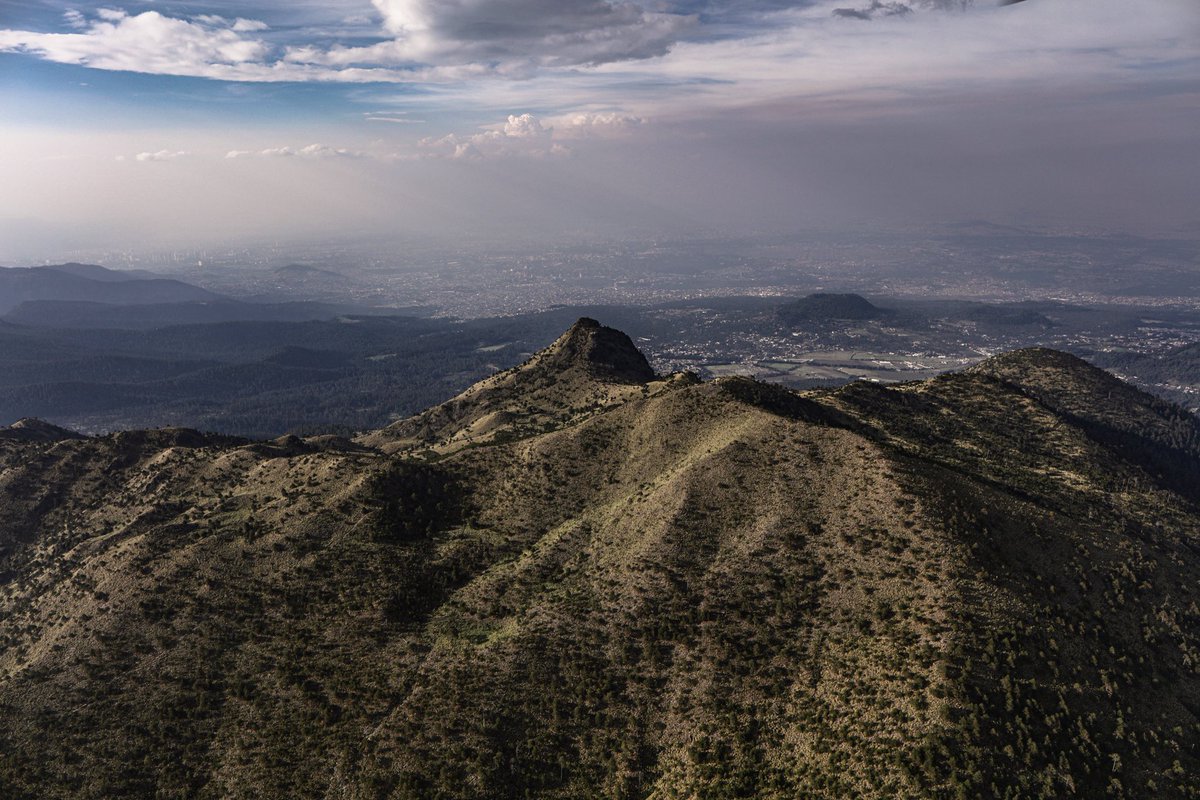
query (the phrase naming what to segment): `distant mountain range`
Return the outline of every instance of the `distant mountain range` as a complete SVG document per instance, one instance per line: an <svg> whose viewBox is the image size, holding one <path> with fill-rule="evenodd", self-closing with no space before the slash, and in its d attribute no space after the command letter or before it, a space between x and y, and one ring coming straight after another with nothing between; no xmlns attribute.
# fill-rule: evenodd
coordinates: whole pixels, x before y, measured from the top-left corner
<svg viewBox="0 0 1200 800"><path fill-rule="evenodd" d="M0 268L0 320L35 327L145 330L173 325L210 324L243 321L287 322L331 319L346 314L424 314L424 309L373 308L368 306L304 301L282 302L248 302L227 297L187 283L142 270L124 271L86 264L72 263L28 268ZM348 280L339 274L303 265L289 265L273 271L283 279L305 283Z"/></svg>
<svg viewBox="0 0 1200 800"><path fill-rule="evenodd" d="M778 315L785 324L794 327L818 325L830 326L850 322L879 321L908 326L927 326L937 320L950 320L1004 328L1027 327L1046 329L1055 327L1055 323L1042 313L1032 308L1010 304L996 304L966 301L906 302L901 309L879 306L858 294L850 293L817 293L782 304L778 309Z"/></svg>
<svg viewBox="0 0 1200 800"><path fill-rule="evenodd" d="M194 301L150 302L122 305L112 302L95 302L72 300L27 300L3 316L4 321L21 325L52 328L145 330L172 326L214 324L233 322L295 322L332 319L344 315L379 315L403 313L403 309L371 309L358 306L307 301L295 301L279 303L252 303L223 298L212 300Z"/></svg>
<svg viewBox="0 0 1200 800"><path fill-rule="evenodd" d="M26 301L80 301L126 305L195 302L221 299L219 295L187 283L142 272L126 273L92 265L70 263L62 265L26 268L0 268L0 314L6 314Z"/></svg>
<svg viewBox="0 0 1200 800"><path fill-rule="evenodd" d="M1197 798L1200 790L1200 421L1065 352L1024 348L928 381L797 392L744 378L655 375L628 335L583 318L544 350L425 412L356 438L288 436L264 443L170 427L87 438L31 420L0 434L0 783L7 798L153 797L544 798ZM289 349L280 361L336 369L320 353Z"/></svg>

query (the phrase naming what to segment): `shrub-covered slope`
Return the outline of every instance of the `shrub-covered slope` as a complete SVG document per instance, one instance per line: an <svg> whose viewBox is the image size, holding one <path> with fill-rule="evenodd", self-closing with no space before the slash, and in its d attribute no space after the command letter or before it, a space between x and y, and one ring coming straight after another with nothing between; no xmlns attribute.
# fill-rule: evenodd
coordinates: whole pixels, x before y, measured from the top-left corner
<svg viewBox="0 0 1200 800"><path fill-rule="evenodd" d="M865 383L807 396L748 380L656 380L629 342L588 321L526 365L408 423L357 444L332 438L257 443L169 429L88 439L0 437L0 784L6 797L634 798L1200 797L1200 513L1195 492L1162 464L1195 471L1194 419L1049 351L1020 351L961 374L890 389ZM1137 432L1137 449L1112 430Z"/></svg>

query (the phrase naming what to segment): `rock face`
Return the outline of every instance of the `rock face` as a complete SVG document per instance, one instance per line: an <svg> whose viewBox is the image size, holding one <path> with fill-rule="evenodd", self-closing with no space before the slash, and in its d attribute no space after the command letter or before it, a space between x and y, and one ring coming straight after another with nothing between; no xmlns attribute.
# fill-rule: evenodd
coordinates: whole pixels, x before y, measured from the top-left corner
<svg viewBox="0 0 1200 800"><path fill-rule="evenodd" d="M581 318L546 350L538 354L527 366L526 370L541 370L566 375L573 371L581 371L596 380L612 383L643 384L655 380L656 376L646 359L625 333L602 325L594 319Z"/></svg>
<svg viewBox="0 0 1200 800"><path fill-rule="evenodd" d="M623 334L583 319L548 349L444 404L357 442L286 439L263 443L171 430L77 439L0 437L0 785L6 798L197 797L508 798L651 797L866 798L1199 797L1200 751L1200 497L1185 480L1198 469L1193 419L1064 354L1022 350L931 381L886 387L868 383L803 394L748 380L655 376Z"/></svg>

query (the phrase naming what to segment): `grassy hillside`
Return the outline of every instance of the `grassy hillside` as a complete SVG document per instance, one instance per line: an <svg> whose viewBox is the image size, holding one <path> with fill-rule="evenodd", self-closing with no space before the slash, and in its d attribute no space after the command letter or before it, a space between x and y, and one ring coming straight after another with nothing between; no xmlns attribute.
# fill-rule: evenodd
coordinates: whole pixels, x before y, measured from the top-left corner
<svg viewBox="0 0 1200 800"><path fill-rule="evenodd" d="M627 337L583 320L546 352L437 409L356 443L332 437L255 442L170 429L77 440L51 428L0 439L0 780L4 797L625 798L917 798L1200 797L1200 510L1188 476L1199 470L1195 419L1054 351L1020 351L946 378L886 388L864 383L804 395L744 379L661 379L649 373Z"/></svg>

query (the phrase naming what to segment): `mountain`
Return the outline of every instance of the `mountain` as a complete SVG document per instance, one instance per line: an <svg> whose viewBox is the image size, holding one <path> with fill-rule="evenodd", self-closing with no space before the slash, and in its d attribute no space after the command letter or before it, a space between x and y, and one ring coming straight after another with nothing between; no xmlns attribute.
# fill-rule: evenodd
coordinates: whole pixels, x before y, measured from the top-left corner
<svg viewBox="0 0 1200 800"><path fill-rule="evenodd" d="M0 325L0 421L32 416L89 433L139 427L186 426L266 439L296 431L350 432L376 428L456 393L499 368L519 361L522 350L550 341L563 326L561 319L551 329L528 321L494 320L459 322L408 317L359 316L306 322L232 321L220 324L178 325L153 329L85 329ZM492 342L512 342L512 351L492 352L478 349ZM126 307L135 318L140 307Z"/></svg>
<svg viewBox="0 0 1200 800"><path fill-rule="evenodd" d="M935 379L888 386L864 382L806 394L742 378L655 377L627 336L583 319L546 350L447 403L354 443L332 437L255 442L170 428L64 441L0 441L0 785L11 798L189 797L516 798L642 797L871 798L1198 797L1200 766L1200 498L1185 478L1200 469L1196 419L1056 350L1020 350Z"/></svg>
<svg viewBox="0 0 1200 800"><path fill-rule="evenodd" d="M1197 396L1200 392L1200 342L1174 348L1162 354L1148 354L1125 352L1097 352L1094 357L1097 363L1117 373L1152 387L1166 397L1194 409L1198 403Z"/></svg>
<svg viewBox="0 0 1200 800"><path fill-rule="evenodd" d="M895 312L876 306L861 296L856 294L816 293L783 305L778 310L779 317L788 325L795 325L814 322L823 323L844 320L872 320L886 317Z"/></svg>
<svg viewBox="0 0 1200 800"><path fill-rule="evenodd" d="M391 451L403 448L440 444L451 447L501 436L508 438L559 426L643 392L658 377L626 334L583 317L552 344L522 364L476 384L453 399L393 425L363 439L366 443Z"/></svg>
<svg viewBox="0 0 1200 800"><path fill-rule="evenodd" d="M203 301L219 299L219 295L177 280L155 277L126 277L122 273L93 265L68 264L66 265L28 268L0 268L0 314L7 313L24 302L38 300L65 301L84 301L125 305Z"/></svg>

